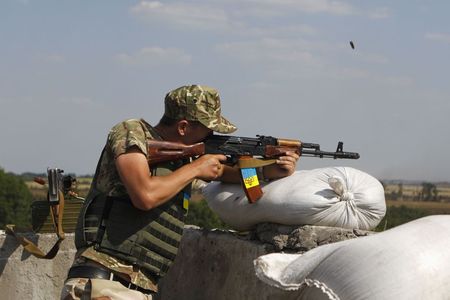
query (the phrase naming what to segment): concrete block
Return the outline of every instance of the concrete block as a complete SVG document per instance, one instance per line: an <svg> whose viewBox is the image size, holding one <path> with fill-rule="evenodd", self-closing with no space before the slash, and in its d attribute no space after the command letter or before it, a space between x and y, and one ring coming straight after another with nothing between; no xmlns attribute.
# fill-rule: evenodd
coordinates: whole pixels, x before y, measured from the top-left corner
<svg viewBox="0 0 450 300"><path fill-rule="evenodd" d="M166 276L160 283L160 299L166 300L177 299L247 299L288 299L298 299L297 292L283 291L266 285L256 277L252 261L262 255L273 252L303 252L320 245L372 233L336 228L313 226L284 226L273 224L261 224L254 231L243 234L227 231L215 230L211 231L191 226L186 226L177 258ZM58 254L53 260L38 259L24 251L14 237L0 232L0 288L2 300L29 299L58 299L68 270L71 265L75 254L74 241L74 234L67 234ZM45 251L50 249L57 239L55 234L35 234L29 233L25 236L36 243Z"/></svg>

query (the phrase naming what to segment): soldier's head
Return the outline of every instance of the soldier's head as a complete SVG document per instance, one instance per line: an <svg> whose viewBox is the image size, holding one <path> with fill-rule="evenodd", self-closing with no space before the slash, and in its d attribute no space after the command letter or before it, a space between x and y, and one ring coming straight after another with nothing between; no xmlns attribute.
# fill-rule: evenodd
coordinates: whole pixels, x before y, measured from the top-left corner
<svg viewBox="0 0 450 300"><path fill-rule="evenodd" d="M185 120L195 125L195 124L202 125L212 131L220 133L232 133L238 128L221 115L221 107L220 98L217 90L208 86L200 85L186 85L171 91L165 96L165 112L161 122L166 124L171 121L176 122L181 120Z"/></svg>

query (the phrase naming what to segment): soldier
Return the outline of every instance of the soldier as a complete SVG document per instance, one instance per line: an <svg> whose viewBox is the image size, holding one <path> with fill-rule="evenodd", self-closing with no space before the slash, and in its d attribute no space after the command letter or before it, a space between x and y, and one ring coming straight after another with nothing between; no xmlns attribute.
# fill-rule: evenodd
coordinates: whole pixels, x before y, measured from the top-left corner
<svg viewBox="0 0 450 300"><path fill-rule="evenodd" d="M220 99L217 90L206 86L190 85L178 88L168 93L165 98L165 112L159 123L153 127L142 119L133 119L122 122L113 127L109 133L107 141L99 160L90 190L79 216L75 238L77 252L61 295L61 299L151 299L157 292L158 280L165 275L176 256L183 230L184 221L189 202L191 183L195 178L207 181L220 180L227 182L239 182L240 178L238 169L222 164L227 158L223 155L204 155L193 161L187 160L164 163L149 167L147 159L146 139L155 139L190 144L200 142L214 132L225 133L234 132L237 128L221 115ZM291 175L295 170L298 154L288 153L278 159L276 164L264 167L262 172L267 180Z"/></svg>

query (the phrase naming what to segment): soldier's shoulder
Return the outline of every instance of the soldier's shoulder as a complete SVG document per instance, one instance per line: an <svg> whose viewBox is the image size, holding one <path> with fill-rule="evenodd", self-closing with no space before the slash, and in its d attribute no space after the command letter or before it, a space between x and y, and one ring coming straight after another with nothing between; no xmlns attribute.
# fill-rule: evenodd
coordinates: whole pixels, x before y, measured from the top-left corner
<svg viewBox="0 0 450 300"><path fill-rule="evenodd" d="M148 130L146 130L146 126L142 121L142 119L128 119L114 125L110 130L109 134L114 136L118 135L120 136L124 134L133 133L142 133Z"/></svg>
<svg viewBox="0 0 450 300"><path fill-rule="evenodd" d="M130 130L134 128L141 127L142 121L141 123L141 119L136 119L132 118L134 119L127 119L116 124L110 129L113 130Z"/></svg>

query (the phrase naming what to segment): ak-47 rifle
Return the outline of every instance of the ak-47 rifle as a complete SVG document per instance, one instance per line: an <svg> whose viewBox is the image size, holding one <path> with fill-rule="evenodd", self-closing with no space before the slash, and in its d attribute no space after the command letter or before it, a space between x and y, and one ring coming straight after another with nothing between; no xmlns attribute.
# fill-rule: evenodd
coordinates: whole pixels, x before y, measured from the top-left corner
<svg viewBox="0 0 450 300"><path fill-rule="evenodd" d="M149 165L206 154L222 154L227 156L227 163L233 165L237 164L240 169L242 183L249 202L252 203L256 202L263 194L258 180L256 168L275 163L277 157L283 156L288 151L296 153L301 156L312 157L342 159L357 159L361 156L355 152L343 152L343 142L339 142L335 152L322 151L319 144L301 142L300 140L286 139L281 139L269 136L262 136L258 134L256 138L235 136L215 135L211 135L202 142L197 144L189 145L164 141L148 140Z"/></svg>

